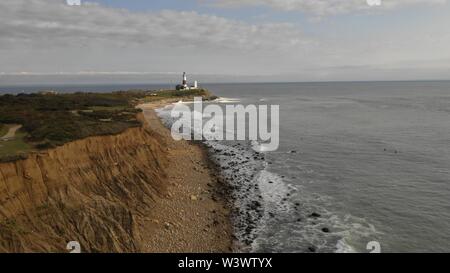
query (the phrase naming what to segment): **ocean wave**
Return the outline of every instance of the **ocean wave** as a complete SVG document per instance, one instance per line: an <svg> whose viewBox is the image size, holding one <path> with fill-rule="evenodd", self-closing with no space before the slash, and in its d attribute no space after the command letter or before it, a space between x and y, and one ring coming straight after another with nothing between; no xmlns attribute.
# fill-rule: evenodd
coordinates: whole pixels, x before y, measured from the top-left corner
<svg viewBox="0 0 450 273"><path fill-rule="evenodd" d="M230 98L220 97L216 99L212 102L221 103L237 103L241 102L241 100L236 98Z"/></svg>

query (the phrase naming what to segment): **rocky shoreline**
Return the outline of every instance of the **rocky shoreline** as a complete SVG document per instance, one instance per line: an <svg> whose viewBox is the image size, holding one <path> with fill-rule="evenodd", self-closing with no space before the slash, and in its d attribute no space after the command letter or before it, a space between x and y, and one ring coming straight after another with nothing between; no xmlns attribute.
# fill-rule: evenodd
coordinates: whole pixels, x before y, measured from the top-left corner
<svg viewBox="0 0 450 273"><path fill-rule="evenodd" d="M206 160L208 161L208 168L213 171L215 177L218 181L216 188L217 196L220 196L228 206L230 214L230 221L232 225L232 230L233 248L235 252L251 252L253 249L253 243L257 237L259 227L264 216L265 212L263 197L258 184L258 174L265 169L265 157L263 153L257 152L248 147L249 143L241 143L235 142L225 143L213 141L192 141L191 143L200 147L204 151ZM163 123L168 127L171 122L171 118L167 116L170 110L162 110L159 114ZM154 105L153 108L162 109L167 105L176 101L169 101Z"/></svg>
<svg viewBox="0 0 450 273"><path fill-rule="evenodd" d="M174 101L168 100L145 104L139 106L143 111L148 130L161 135L168 152L169 167L168 192L164 199L158 200L144 229L148 235L144 240L147 242L144 252L217 252L224 253L233 251L234 238L231 220L229 190L214 162L210 159L207 148L200 142L175 141L171 138L170 131L163 124L154 110Z"/></svg>

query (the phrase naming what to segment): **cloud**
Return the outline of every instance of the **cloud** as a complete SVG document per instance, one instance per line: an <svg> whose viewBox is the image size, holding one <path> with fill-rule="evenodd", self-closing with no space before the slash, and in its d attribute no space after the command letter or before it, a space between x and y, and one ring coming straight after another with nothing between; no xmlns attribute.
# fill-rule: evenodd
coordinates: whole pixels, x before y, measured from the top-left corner
<svg viewBox="0 0 450 273"><path fill-rule="evenodd" d="M164 10L147 12L140 12L108 7L88 2L81 6L67 6L64 0L1 0L0 8L0 83L4 83L7 77L18 79L57 76L65 79L72 75L79 77L101 76L108 80L129 78L136 81L129 75L139 75L139 82L144 82L157 72L175 71L176 79L180 70L196 74L261 75L292 75L289 80L305 80L334 79L333 74L343 78L343 74L348 75L346 79L359 78L366 70L368 77L374 70L377 74L384 69L399 71L404 68L439 69L441 75L448 74L450 54L450 35L447 30L450 20L445 12L434 12L432 20L415 20L409 17L378 24L368 24L369 19L363 16L357 18L359 24L345 22L339 17L332 17L325 23L305 22L302 27L292 23L254 23L191 11ZM288 1L216 0L215 3L227 6L264 5L282 10L297 10L314 14L344 13L360 10L356 4L364 4L366 0L332 0ZM426 2L419 0L384 0L384 4L391 8ZM428 0L427 3L444 3L444 0ZM413 13L421 14L419 8ZM425 68L423 62L429 62Z"/></svg>
<svg viewBox="0 0 450 273"><path fill-rule="evenodd" d="M270 23L264 24L250 24L246 22L192 12L181 12L168 10L157 12L138 13L120 9L108 8L97 4L87 3L81 6L69 6L62 1L56 0L1 0L0 5L0 41L3 46L10 45L56 46L77 44L82 45L96 43L111 46L155 45L179 47L199 47L228 48L242 50L269 49L280 49L299 45L306 42L298 28L291 24Z"/></svg>
<svg viewBox="0 0 450 273"><path fill-rule="evenodd" d="M375 9L367 4L367 0L210 0L210 3L216 6L221 7L235 8L248 6L249 7L263 6L284 11L298 11L319 16L339 14L372 9ZM434 4L444 4L448 2L448 0L382 0L382 5L376 9L391 9L410 5L425 4L429 5Z"/></svg>

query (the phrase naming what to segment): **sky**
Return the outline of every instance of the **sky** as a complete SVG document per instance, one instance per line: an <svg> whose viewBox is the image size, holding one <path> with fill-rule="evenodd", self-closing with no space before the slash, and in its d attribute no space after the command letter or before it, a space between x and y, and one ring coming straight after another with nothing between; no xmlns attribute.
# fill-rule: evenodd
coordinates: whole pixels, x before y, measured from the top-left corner
<svg viewBox="0 0 450 273"><path fill-rule="evenodd" d="M379 5L368 5L378 0L128 0L81 0L81 5L68 5L66 0L1 0L0 5L0 85L55 82L88 83L122 82L127 83L165 83L175 81L184 70L201 81L218 82L265 81L345 81L450 79L450 0L381 0Z"/></svg>

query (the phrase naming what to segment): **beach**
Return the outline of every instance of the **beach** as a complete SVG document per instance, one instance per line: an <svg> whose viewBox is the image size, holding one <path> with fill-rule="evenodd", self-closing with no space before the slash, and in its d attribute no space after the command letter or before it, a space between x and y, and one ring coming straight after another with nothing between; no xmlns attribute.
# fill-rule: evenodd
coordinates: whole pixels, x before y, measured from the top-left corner
<svg viewBox="0 0 450 273"><path fill-rule="evenodd" d="M171 101L160 101L155 103L144 104L139 106L143 111L145 119L145 129L162 136L165 142L165 147L167 148L168 168L167 194L155 201L151 211L150 219L142 226L143 231L143 251L163 253L174 252L232 252L232 230L229 210L223 185L219 175L209 161L206 150L199 145L185 141L176 141L171 138L170 131L161 123L154 110Z"/></svg>

